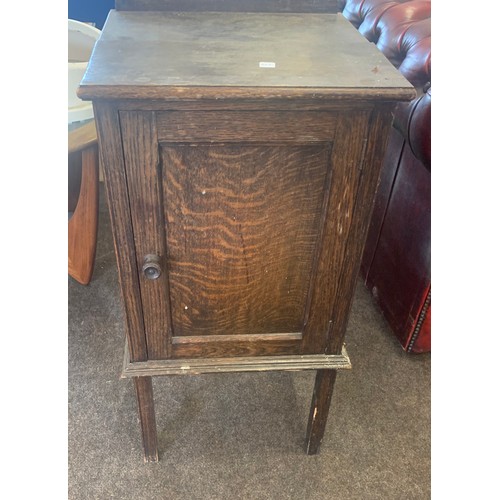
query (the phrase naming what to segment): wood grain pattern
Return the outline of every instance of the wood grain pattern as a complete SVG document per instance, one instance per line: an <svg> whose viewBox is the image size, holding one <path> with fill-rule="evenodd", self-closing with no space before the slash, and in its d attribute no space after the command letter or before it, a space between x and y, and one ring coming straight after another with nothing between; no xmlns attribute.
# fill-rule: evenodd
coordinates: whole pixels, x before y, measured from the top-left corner
<svg viewBox="0 0 500 500"><path fill-rule="evenodd" d="M290 14L154 12L111 11L78 91L79 97L84 99L111 98L175 99L280 98L287 99L307 96L357 99L412 99L416 91L380 52L375 45L370 43L340 14ZM260 62L274 62L275 68L261 68Z"/></svg>
<svg viewBox="0 0 500 500"><path fill-rule="evenodd" d="M384 154L391 125L391 108L386 106L379 106L374 109L370 119L363 161L361 174L356 191L356 202L350 215L351 223L347 245L343 260L339 264L343 271L339 277L339 284L334 302L336 306L329 328L325 353L331 354L340 352L343 342L353 298L364 246L372 212Z"/></svg>
<svg viewBox="0 0 500 500"><path fill-rule="evenodd" d="M73 212L77 206L81 183L82 173L82 151L97 145L97 135L95 121L93 120L83 125L68 131L68 211Z"/></svg>
<svg viewBox="0 0 500 500"><path fill-rule="evenodd" d="M351 362L344 346L340 355L320 355L264 356L213 358L195 358L160 360L152 360L144 362L130 362L127 346L125 344L122 378L128 378L148 376L183 375L192 375L208 373L250 372L261 371L286 371L332 369L352 369Z"/></svg>
<svg viewBox="0 0 500 500"><path fill-rule="evenodd" d="M90 282L94 267L97 242L99 196L99 169L97 144L94 143L80 152L72 153L81 156L81 187L79 191L78 202L68 223L68 274L85 286Z"/></svg>
<svg viewBox="0 0 500 500"><path fill-rule="evenodd" d="M358 181L363 161L366 139L368 135L369 111L351 111L342 114L333 139L334 143L331 160L334 166L322 230L322 239L312 279L309 313L304 327L303 354L324 353L330 322L341 307L341 303L347 296L347 290L341 287L341 278L344 271L342 266L352 220L352 212L356 203Z"/></svg>
<svg viewBox="0 0 500 500"><path fill-rule="evenodd" d="M214 342L218 343L223 342L235 342L242 341L249 342L247 341L255 342L281 340L291 340L293 341L302 339L302 332L295 332L293 333L258 334L230 335L232 334L224 335L215 335L187 336L175 337L172 339L174 344L192 344L210 342Z"/></svg>
<svg viewBox="0 0 500 500"><path fill-rule="evenodd" d="M314 387L306 436L306 454L313 455L319 452L320 445L324 435L332 396L337 373L336 370L319 369L317 373Z"/></svg>
<svg viewBox="0 0 500 500"><path fill-rule="evenodd" d="M207 12L211 11L234 12L295 12L334 13L339 11L338 0L225 0L116 0L115 5L117 10L160 11L200 11Z"/></svg>
<svg viewBox="0 0 500 500"><path fill-rule="evenodd" d="M147 359L147 349L144 326L134 239L132 227L128 190L123 154L122 137L118 112L114 106L104 101L94 106L94 110L100 147L100 156L104 174L108 206L113 234L118 273L125 315L126 331L132 361L143 361Z"/></svg>
<svg viewBox="0 0 500 500"><path fill-rule="evenodd" d="M71 154L93 146L97 144L97 134L95 120L92 120L82 126L70 131L68 134L68 154Z"/></svg>
<svg viewBox="0 0 500 500"><path fill-rule="evenodd" d="M246 109L261 109L264 103L270 102L282 109L292 109L296 107L305 107L301 104L303 100L310 109L325 109L326 105L338 106L348 102L356 106L357 102L365 104L375 101L384 102L409 101L417 96L415 89L397 88L387 89L371 88L373 89L314 87L261 87L249 85L241 88L233 86L212 87L208 86L191 86L159 85L155 86L123 85L117 84L113 86L102 84L87 85L83 81L76 94L83 100L137 100L160 101L158 106L144 101L138 108L137 103L131 105L132 109L169 109L182 108L184 101L190 103L196 109L193 104L201 101L202 106L213 109L213 102L207 103L202 101L229 101L228 107L236 100L245 100L236 105Z"/></svg>
<svg viewBox="0 0 500 500"><path fill-rule="evenodd" d="M332 130L337 120L336 116L330 112L303 112L299 114L293 111L229 111L223 112L219 111L176 111L157 113L158 140L170 142L188 142L192 141L201 142L263 142L268 143L272 141L298 144L320 142L332 142Z"/></svg>
<svg viewBox="0 0 500 500"><path fill-rule="evenodd" d="M164 200L168 230L169 268L172 318L174 335L235 335L292 332L301 332L313 255L317 240L330 145L298 146L211 145L183 146L177 145L162 147L162 164L164 168Z"/></svg>
<svg viewBox="0 0 500 500"><path fill-rule="evenodd" d="M175 98L171 100L162 98L145 100L137 98L116 99L112 101L120 110L141 111L156 111L158 116L165 111L232 111L265 111L329 111L334 112L345 111L347 107L352 110L363 110L372 109L375 100L377 103L386 101L384 96L378 93L367 91L367 95L363 98L355 99L341 89L338 93L328 96L324 96L320 93L304 92L294 89L294 95L274 95L279 93L280 89L268 89L268 95L262 94L256 98L251 96L251 89L241 89L237 97L227 97L221 88L219 96L216 92L208 92L209 96L202 98ZM202 96L205 91L201 90Z"/></svg>
<svg viewBox="0 0 500 500"><path fill-rule="evenodd" d="M171 349L172 357L176 359L201 357L210 358L245 356L256 356L300 355L302 332L296 332L292 333L267 333L257 334L247 333L235 335L230 334L222 335L216 335L208 334L196 336L180 336L172 338L173 344Z"/></svg>
<svg viewBox="0 0 500 500"><path fill-rule="evenodd" d="M160 175L155 117L155 113L132 112L122 112L120 114L122 132L128 139L123 145L125 164L128 182L128 189L137 261L137 268L141 270L145 255L152 254L159 256L161 264L164 269L159 278L154 280L147 279L143 273L139 272L139 279L148 355L148 359L159 359L169 357L171 340L170 309L168 287L168 275L166 268L165 228L162 211L162 188Z"/></svg>
<svg viewBox="0 0 500 500"><path fill-rule="evenodd" d="M383 225L386 210L390 200L390 196L394 186L394 180L398 171L398 167L402 156L405 140L401 134L397 133L395 129L390 135L385 154L378 187L371 218L370 226L367 235L363 257L360 268L360 275L368 288L371 289L366 280L374 258L377 246Z"/></svg>
<svg viewBox="0 0 500 500"><path fill-rule="evenodd" d="M172 358L178 359L185 358L192 358L201 357L208 358L248 356L267 356L290 355L299 355L301 352L301 343L298 338L282 339L273 338L275 334L271 334L271 338L263 340L256 340L252 335L246 340L230 340L223 342L211 342L206 334L207 341L203 342L199 341L194 343L180 342L175 342L176 336L172 348ZM246 334L240 334L240 338L246 337ZM262 333L261 338L267 335Z"/></svg>
<svg viewBox="0 0 500 500"><path fill-rule="evenodd" d="M153 393L152 380L149 375L144 377L134 377L134 383L136 391L137 404L142 435L144 458L144 462L158 462L158 457L157 436L155 415Z"/></svg>

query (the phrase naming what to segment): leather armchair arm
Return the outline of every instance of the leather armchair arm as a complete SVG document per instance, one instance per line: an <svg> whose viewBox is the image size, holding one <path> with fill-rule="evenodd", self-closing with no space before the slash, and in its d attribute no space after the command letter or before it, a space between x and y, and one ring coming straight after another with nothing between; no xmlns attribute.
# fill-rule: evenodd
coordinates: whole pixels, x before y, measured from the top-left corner
<svg viewBox="0 0 500 500"><path fill-rule="evenodd" d="M392 63L419 90L430 81L431 57L431 0L401 0L397 1L381 0L340 0L343 15L370 41L376 44L381 51Z"/></svg>

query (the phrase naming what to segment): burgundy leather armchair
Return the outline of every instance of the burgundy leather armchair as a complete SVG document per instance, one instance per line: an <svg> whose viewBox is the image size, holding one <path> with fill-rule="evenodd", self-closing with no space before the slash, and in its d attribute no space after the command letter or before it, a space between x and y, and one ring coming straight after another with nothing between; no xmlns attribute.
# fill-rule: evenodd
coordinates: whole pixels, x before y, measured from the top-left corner
<svg viewBox="0 0 500 500"><path fill-rule="evenodd" d="M407 352L428 352L431 347L431 158L431 90L430 83L431 39L431 1L425 0L339 0L342 13L369 41L373 42L416 88L419 94L411 103L400 105L396 112L382 171L380 183L361 267L361 275L402 346Z"/></svg>

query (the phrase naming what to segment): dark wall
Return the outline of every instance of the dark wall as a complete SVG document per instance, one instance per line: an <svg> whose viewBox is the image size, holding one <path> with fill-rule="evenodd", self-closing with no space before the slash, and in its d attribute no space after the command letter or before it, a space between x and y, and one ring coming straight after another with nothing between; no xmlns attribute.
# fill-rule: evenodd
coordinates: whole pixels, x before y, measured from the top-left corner
<svg viewBox="0 0 500 500"><path fill-rule="evenodd" d="M83 22L88 22L95 23L95 25L98 29L102 29L102 28L110 9L114 8L115 0L68 0L68 18Z"/></svg>

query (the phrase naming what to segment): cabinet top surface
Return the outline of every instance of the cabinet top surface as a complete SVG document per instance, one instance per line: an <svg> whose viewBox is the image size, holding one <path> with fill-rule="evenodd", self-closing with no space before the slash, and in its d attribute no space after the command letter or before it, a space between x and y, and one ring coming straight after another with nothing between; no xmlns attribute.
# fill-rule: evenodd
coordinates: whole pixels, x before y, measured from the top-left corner
<svg viewBox="0 0 500 500"><path fill-rule="evenodd" d="M369 42L340 14L312 14L145 12L116 11L112 10L96 45L78 93L84 99L108 98L189 99L211 96L217 98L217 89L225 89L224 95L251 97L332 96L351 96L359 98L390 100L409 100L416 94L412 86L373 44Z"/></svg>

